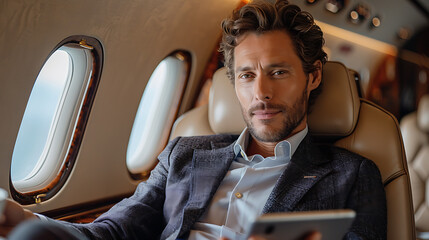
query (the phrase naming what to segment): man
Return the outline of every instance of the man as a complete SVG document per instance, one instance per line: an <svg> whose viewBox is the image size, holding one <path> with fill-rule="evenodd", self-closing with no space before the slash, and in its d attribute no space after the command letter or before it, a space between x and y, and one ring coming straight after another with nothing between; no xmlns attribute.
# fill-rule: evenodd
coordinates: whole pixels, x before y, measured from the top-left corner
<svg viewBox="0 0 429 240"><path fill-rule="evenodd" d="M224 33L221 49L224 53L229 78L233 81L247 127L240 136L226 135L180 138L171 141L160 155L158 164L147 181L140 184L133 196L122 201L90 224L45 224L40 221L17 229L10 237L18 239L24 234L41 237L50 235L79 239L85 236L97 239L175 239L179 238L200 239L236 238L245 232L251 221L263 213L348 208L356 210L357 216L345 239L386 239L386 210L385 195L379 171L371 161L342 149L328 146L318 146L313 143L307 127L307 113L309 105L320 90L322 69L327 57L322 48L324 42L322 32L308 13L301 12L299 8L284 1L278 1L275 5L264 2L250 3L222 23ZM24 219L35 217L29 211L24 212L20 206L9 201L5 225L13 226ZM321 238L316 233L308 238ZM302 176L315 176L308 179Z"/></svg>

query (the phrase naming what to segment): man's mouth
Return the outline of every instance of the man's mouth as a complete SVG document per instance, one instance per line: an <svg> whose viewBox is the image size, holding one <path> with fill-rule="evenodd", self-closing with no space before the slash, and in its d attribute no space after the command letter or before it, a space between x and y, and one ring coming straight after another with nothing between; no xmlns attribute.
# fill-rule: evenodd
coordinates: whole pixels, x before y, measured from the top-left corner
<svg viewBox="0 0 429 240"><path fill-rule="evenodd" d="M268 120L273 118L282 112L280 111L282 110L274 109L266 109L262 110L255 110L251 112L251 116L257 119L262 120Z"/></svg>

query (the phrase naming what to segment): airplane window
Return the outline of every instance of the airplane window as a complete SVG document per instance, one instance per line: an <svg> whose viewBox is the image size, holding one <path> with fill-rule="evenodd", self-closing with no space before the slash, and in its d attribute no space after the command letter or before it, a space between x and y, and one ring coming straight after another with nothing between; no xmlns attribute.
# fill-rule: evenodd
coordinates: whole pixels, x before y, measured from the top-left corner
<svg viewBox="0 0 429 240"><path fill-rule="evenodd" d="M12 196L23 204L28 204L47 199L57 192L70 172L78 149L95 90L98 85L98 78L101 68L101 64L97 64L101 54L94 54L95 51L101 51L101 45L97 45L97 50L85 41L87 40L71 41L72 37L63 41L47 59L35 81L21 123L13 151L10 176L12 184L11 188Z"/></svg>
<svg viewBox="0 0 429 240"><path fill-rule="evenodd" d="M142 96L131 133L127 150L126 163L129 171L134 178L141 178L145 176L156 163L157 156L163 149L168 139L170 131L174 121L182 94L189 74L190 56L184 52L176 52L162 60L153 73L149 80Z"/></svg>
<svg viewBox="0 0 429 240"><path fill-rule="evenodd" d="M57 121L55 114L62 105L62 97L70 85L71 63L70 55L65 50L56 50L46 62L38 76L35 83L28 102L17 138L16 144L14 150L11 168L11 176L13 183L31 177L29 176L39 161L46 153L53 138L48 137L55 127Z"/></svg>

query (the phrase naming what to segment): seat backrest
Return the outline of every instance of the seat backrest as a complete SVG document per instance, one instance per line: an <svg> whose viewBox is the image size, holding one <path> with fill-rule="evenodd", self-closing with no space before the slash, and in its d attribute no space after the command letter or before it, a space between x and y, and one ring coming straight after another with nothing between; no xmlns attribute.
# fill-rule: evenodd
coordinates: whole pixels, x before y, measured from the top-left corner
<svg viewBox="0 0 429 240"><path fill-rule="evenodd" d="M409 177L401 134L397 120L394 116L373 103L359 98L353 74L343 64L336 62L328 62L324 67L322 76L324 83L322 92L318 97L308 117L309 131L320 140L329 142L359 154L375 162L380 170L385 188L387 201L388 227L388 240L402 240L415 239L415 230ZM245 126L238 101L233 86L227 78L225 69L220 69L214 75L208 104L192 110L180 117L175 123L171 137L229 133L239 134Z"/></svg>
<svg viewBox="0 0 429 240"><path fill-rule="evenodd" d="M403 117L400 125L404 141L405 151L407 157L410 174L414 208L415 214L415 221L417 232L429 232L429 152L429 95L425 95L420 100L417 111L409 114Z"/></svg>

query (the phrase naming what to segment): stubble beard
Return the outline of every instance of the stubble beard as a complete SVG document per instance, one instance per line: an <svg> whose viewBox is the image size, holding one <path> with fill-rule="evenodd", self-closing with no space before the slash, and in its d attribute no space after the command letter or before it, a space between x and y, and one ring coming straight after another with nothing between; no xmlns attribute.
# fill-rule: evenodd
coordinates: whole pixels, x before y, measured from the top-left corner
<svg viewBox="0 0 429 240"><path fill-rule="evenodd" d="M289 137L292 133L297 127L304 119L306 115L307 111L307 86L303 92L301 96L292 106L282 105L276 105L264 102L252 107L246 112L242 109L244 118L250 134L257 140L263 142L279 142ZM281 111L281 113L284 117L283 123L280 129L276 129L272 128L264 131L265 132L258 131L253 125L251 120L252 112L261 109L276 109ZM259 120L265 125L269 126L271 121L272 120Z"/></svg>

